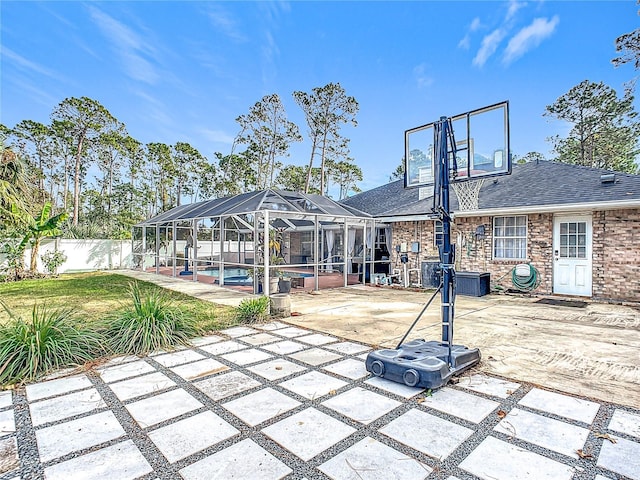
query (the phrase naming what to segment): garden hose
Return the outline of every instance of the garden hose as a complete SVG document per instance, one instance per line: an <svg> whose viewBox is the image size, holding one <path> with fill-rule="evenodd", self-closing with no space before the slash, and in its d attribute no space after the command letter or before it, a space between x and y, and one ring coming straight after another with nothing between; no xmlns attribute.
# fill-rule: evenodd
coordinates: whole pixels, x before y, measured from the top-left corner
<svg viewBox="0 0 640 480"><path fill-rule="evenodd" d="M540 280L539 273L536 268L529 264L528 263L529 271L529 275L524 275L518 274L518 270L517 266L512 269L512 282L514 286L519 290L525 291L529 292L534 290L540 285Z"/></svg>

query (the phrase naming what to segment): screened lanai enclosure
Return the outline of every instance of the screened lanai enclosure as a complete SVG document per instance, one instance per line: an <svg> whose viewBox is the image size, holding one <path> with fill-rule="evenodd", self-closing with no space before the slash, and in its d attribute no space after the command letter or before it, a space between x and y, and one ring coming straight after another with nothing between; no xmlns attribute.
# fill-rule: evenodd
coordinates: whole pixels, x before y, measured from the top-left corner
<svg viewBox="0 0 640 480"><path fill-rule="evenodd" d="M260 293L269 294L302 288L310 290L369 282L373 272L388 272L391 247L390 226L379 223L368 214L340 204L324 196L277 190L263 190L176 207L135 226L133 234L134 268L147 271Z"/></svg>

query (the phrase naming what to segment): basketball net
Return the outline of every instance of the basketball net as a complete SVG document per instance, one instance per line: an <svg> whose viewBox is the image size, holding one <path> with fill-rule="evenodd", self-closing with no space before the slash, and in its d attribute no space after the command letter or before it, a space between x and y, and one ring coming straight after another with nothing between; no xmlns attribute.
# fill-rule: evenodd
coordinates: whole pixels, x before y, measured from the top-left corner
<svg viewBox="0 0 640 480"><path fill-rule="evenodd" d="M479 192L484 182L484 178L480 178L478 179L474 179L453 183L451 184L455 192L457 199L458 199L459 211L467 211L478 210Z"/></svg>

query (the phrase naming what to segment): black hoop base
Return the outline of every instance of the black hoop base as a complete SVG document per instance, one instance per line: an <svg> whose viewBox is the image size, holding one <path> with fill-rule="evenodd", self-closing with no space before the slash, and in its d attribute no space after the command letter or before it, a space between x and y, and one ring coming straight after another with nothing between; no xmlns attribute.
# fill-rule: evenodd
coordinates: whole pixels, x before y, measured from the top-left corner
<svg viewBox="0 0 640 480"><path fill-rule="evenodd" d="M366 359L366 370L376 376L412 387L418 387L428 389L436 389L445 385L452 376L460 374L480 361L481 355L478 349L470 349L461 345L451 345L451 351L447 343L435 341L413 340L401 346L397 349L383 349L370 352Z"/></svg>

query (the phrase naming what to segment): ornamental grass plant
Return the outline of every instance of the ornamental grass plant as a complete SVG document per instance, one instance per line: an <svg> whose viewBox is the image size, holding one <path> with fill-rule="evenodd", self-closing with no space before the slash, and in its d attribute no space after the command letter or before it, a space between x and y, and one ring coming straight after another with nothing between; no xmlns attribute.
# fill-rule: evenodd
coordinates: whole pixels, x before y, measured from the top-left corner
<svg viewBox="0 0 640 480"><path fill-rule="evenodd" d="M260 298L246 299L242 300L236 310L237 321L241 324L246 324L259 323L264 321L268 318L269 314L270 298L265 296L258 297Z"/></svg>
<svg viewBox="0 0 640 480"><path fill-rule="evenodd" d="M5 385L33 381L57 369L80 365L89 361L103 353L103 337L92 329L80 325L81 320L77 318L74 310L68 308L50 309L43 305L34 305L30 320L26 320L12 312L4 303L0 302L11 319L0 326L0 384Z"/></svg>
<svg viewBox="0 0 640 480"><path fill-rule="evenodd" d="M196 320L192 314L176 305L171 300L167 295L157 288L142 290L137 282L130 284L130 293L132 304L123 307L106 317L100 329L107 341L109 347L114 353L142 355L161 350L172 349L179 345L188 344L190 338L197 336L199 332Z"/></svg>

